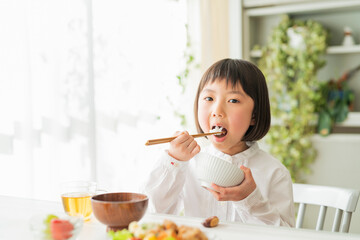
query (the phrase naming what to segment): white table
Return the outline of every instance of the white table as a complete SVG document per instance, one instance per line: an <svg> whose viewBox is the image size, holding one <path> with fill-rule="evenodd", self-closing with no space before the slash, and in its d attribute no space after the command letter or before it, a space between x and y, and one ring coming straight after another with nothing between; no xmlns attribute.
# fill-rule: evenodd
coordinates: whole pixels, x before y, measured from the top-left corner
<svg viewBox="0 0 360 240"><path fill-rule="evenodd" d="M204 219L161 214L146 214L141 221L146 222L157 222L161 223L165 218L173 221L179 225L185 225L198 227L204 231L211 240L236 240L240 239L249 240L257 240L272 239L276 240L287 239L299 239L327 240L356 239L360 239L360 234L333 233L325 231L319 231L303 229L298 229L282 227L264 226L225 222L220 222L219 226L212 228L206 228L202 227L201 223ZM0 240L32 239L31 233L29 227L29 220L31 216L41 213L46 213L63 212L61 202L54 202L20 198L4 196L0 196ZM109 240L106 233L106 227L98 221L92 216L91 220L85 223L78 239L81 240Z"/></svg>

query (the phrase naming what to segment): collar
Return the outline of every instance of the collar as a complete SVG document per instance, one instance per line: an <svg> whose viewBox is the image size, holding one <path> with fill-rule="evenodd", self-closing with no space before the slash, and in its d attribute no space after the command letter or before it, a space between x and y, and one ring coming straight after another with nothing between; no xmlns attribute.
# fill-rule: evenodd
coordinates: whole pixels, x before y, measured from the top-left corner
<svg viewBox="0 0 360 240"><path fill-rule="evenodd" d="M248 161L252 156L258 152L259 148L258 143L256 142L246 142L246 144L250 147L244 151L238 153L234 155L225 154L217 149L211 144L204 149L207 152L226 161L239 166L241 165L248 166Z"/></svg>

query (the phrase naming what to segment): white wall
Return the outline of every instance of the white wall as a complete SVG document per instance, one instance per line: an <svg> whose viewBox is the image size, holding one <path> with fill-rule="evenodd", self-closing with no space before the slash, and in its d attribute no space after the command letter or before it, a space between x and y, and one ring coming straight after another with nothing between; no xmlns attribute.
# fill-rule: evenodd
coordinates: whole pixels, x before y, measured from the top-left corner
<svg viewBox="0 0 360 240"><path fill-rule="evenodd" d="M311 167L312 172L306 179L308 184L314 184L349 188L360 189L360 134L333 134L327 137L314 136L313 141L314 145L318 151L318 155ZM354 233L360 233L360 204L358 203L357 209L352 218L349 232ZM313 228L316 224L318 208L307 208L308 214L305 219L304 226ZM331 230L332 221L335 211L332 209L328 209L327 217L328 221L325 222L324 230L325 229Z"/></svg>

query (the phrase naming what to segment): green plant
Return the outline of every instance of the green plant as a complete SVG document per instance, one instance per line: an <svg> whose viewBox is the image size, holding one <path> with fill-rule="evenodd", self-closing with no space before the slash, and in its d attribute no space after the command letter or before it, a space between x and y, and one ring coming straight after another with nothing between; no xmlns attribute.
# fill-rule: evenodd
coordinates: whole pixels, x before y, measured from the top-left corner
<svg viewBox="0 0 360 240"><path fill-rule="evenodd" d="M278 26L274 29L268 44L264 47L262 56L258 63L266 78L268 83L270 95L272 117L275 121L272 126L266 138L267 143L270 145L270 152L275 156L287 167L291 174L293 181L301 182L303 173L309 173L309 164L312 163L316 156L316 151L312 144L310 137L314 134L316 122L316 103L322 95L316 89L320 86L316 76L317 71L326 63L321 57L325 53L327 45L327 31L318 23L311 20L303 21L290 19L288 15L284 15Z"/></svg>
<svg viewBox="0 0 360 240"><path fill-rule="evenodd" d="M317 112L319 113L318 126L318 133L324 136L330 134L334 124L342 122L347 118L349 110L353 107L354 95L353 91L349 88L348 83L350 79L356 72L360 70L360 65L344 73L340 78L336 80L332 80L325 82L321 84L319 89L321 96L317 104Z"/></svg>

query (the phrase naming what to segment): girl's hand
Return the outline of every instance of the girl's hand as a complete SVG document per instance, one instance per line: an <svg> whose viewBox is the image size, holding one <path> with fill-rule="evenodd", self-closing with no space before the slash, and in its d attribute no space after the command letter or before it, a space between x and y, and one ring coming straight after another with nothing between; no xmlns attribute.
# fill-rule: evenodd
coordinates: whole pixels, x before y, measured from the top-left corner
<svg viewBox="0 0 360 240"><path fill-rule="evenodd" d="M170 147L168 151L169 155L176 159L176 160L183 161L188 161L198 153L200 152L200 147L194 139L187 131L183 131L185 132L176 132L174 136L177 136L174 140L170 142Z"/></svg>
<svg viewBox="0 0 360 240"><path fill-rule="evenodd" d="M244 178L243 182L239 185L234 187L226 187L228 188L221 187L213 183L212 183L211 187L217 191L214 191L210 189L206 189L211 192L218 201L239 201L244 199L252 193L256 188L256 184L252 176L251 170L250 169L243 166L240 166L244 173Z"/></svg>

